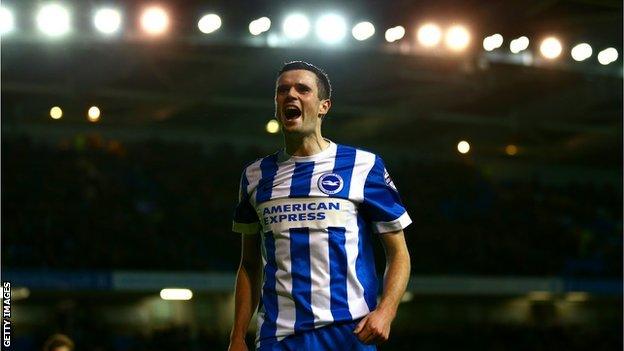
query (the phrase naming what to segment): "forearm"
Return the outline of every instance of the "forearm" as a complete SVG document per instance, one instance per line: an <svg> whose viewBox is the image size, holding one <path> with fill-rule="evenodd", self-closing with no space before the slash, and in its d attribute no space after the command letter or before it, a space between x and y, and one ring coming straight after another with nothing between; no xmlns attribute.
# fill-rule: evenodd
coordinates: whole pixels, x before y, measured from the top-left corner
<svg viewBox="0 0 624 351"><path fill-rule="evenodd" d="M406 289L409 280L411 267L410 264L410 259L408 251L406 250L396 250L396 252L386 252L386 258L387 262L384 277L384 287L381 299L377 309L384 311L389 312L394 316L403 295Z"/></svg>
<svg viewBox="0 0 624 351"><path fill-rule="evenodd" d="M259 300L260 284L260 277L261 273L260 268L252 265L248 266L241 264L238 270L237 275L235 291L235 311L234 322L230 336L231 340L239 338L244 339L249 326L250 321Z"/></svg>

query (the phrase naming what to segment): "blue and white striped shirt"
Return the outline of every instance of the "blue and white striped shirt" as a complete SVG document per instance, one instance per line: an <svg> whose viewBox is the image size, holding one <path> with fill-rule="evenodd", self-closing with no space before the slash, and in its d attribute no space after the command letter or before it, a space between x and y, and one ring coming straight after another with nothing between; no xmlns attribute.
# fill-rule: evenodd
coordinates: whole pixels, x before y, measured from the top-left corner
<svg viewBox="0 0 624 351"><path fill-rule="evenodd" d="M409 225L411 220L400 200L399 195L380 157L369 152L331 142L328 148L314 155L302 157L288 155L283 150L258 160L246 167L241 178L239 202L234 213L233 231L245 234L261 233L264 276L258 316L258 331L256 341L260 345L274 342L292 334L324 326L334 322L354 320L367 314L376 307L378 284L373 254L372 233L382 233L400 230Z"/></svg>

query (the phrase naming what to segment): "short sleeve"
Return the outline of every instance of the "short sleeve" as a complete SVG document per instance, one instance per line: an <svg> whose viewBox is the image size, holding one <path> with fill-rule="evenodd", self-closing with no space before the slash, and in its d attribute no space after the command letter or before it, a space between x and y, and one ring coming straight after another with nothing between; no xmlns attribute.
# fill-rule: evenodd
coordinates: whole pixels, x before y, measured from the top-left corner
<svg viewBox="0 0 624 351"><path fill-rule="evenodd" d="M373 230L380 233L396 231L403 229L409 225L412 221L402 203L397 189L384 165L383 160L376 155L375 162L366 179L364 186L364 198L363 203L364 209L372 223Z"/></svg>
<svg viewBox="0 0 624 351"><path fill-rule="evenodd" d="M235 232L245 234L256 234L259 232L260 224L256 211L249 201L248 187L249 183L245 170L241 177L239 192L238 202L234 212L232 230Z"/></svg>

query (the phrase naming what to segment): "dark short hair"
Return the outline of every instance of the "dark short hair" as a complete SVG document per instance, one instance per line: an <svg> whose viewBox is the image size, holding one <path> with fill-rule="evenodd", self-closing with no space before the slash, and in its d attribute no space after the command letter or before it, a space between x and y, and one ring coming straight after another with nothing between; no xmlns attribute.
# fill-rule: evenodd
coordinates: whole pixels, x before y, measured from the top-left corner
<svg viewBox="0 0 624 351"><path fill-rule="evenodd" d="M285 72L295 70L306 70L314 73L316 76L318 91L318 97L321 99L330 99L332 91L330 81L328 75L321 69L307 62L303 61L292 61L285 64L278 73L277 78Z"/></svg>
<svg viewBox="0 0 624 351"><path fill-rule="evenodd" d="M48 338L45 343L43 347L43 351L52 351L59 347L67 346L70 350L74 350L75 345L73 341L67 336L63 334L54 334Z"/></svg>

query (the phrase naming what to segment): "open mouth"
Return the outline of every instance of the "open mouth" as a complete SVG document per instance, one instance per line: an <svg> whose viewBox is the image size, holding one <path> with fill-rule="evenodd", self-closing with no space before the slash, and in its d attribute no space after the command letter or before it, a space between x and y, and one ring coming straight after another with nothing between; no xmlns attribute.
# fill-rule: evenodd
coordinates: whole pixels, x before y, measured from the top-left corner
<svg viewBox="0 0 624 351"><path fill-rule="evenodd" d="M302 112L301 111L298 107L294 106L287 106L284 111L284 115L287 120L295 119L301 116Z"/></svg>

